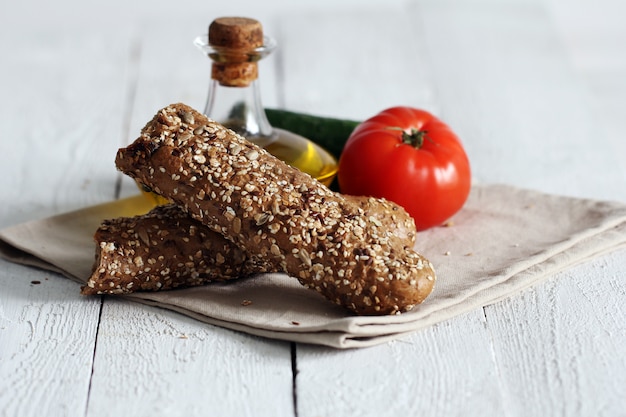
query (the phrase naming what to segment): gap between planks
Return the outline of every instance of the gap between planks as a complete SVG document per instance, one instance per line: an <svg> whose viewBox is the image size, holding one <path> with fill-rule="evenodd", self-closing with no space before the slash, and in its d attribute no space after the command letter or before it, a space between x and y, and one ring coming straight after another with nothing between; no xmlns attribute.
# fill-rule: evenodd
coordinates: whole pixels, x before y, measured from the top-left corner
<svg viewBox="0 0 626 417"><path fill-rule="evenodd" d="M84 415L87 416L88 414L89 407L91 396L93 376L94 375L96 355L98 347L99 334L102 317L104 306L104 296L100 295L100 304L98 318L96 328L94 344L89 382L87 392L87 396L85 404Z"/></svg>
<svg viewBox="0 0 626 417"><path fill-rule="evenodd" d="M292 394L293 412L295 417L298 417L298 411L297 390L297 376L298 372L297 367L297 345L295 342L291 342L291 359L292 381Z"/></svg>

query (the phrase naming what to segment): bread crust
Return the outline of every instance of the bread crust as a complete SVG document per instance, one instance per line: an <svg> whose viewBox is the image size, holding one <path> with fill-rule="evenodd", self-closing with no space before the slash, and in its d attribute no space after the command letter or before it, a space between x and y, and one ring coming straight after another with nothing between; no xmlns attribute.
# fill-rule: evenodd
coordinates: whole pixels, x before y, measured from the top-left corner
<svg viewBox="0 0 626 417"><path fill-rule="evenodd" d="M274 269L297 278L304 286L316 290L328 299L358 314L394 314L407 311L423 301L431 292L436 279L432 264L395 235L396 230L386 228L376 215L366 212L360 205L329 189L302 172L287 165L260 148L184 104L173 104L159 111L143 129L140 137L131 145L118 151L116 158L117 167L140 183L176 203L194 218L247 252L254 263L270 263Z"/></svg>

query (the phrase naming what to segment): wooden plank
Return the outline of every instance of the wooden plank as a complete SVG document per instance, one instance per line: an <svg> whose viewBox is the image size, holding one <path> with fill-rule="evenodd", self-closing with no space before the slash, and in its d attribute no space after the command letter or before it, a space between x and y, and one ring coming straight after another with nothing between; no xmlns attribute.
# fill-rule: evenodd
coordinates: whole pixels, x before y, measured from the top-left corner
<svg viewBox="0 0 626 417"><path fill-rule="evenodd" d="M505 415L508 408L500 394L497 370L495 366L482 310L476 310L468 314L410 335L406 338L375 347L353 351L331 351L325 348L297 345L297 377L296 381L298 412L299 417L315 416L446 415Z"/></svg>
<svg viewBox="0 0 626 417"><path fill-rule="evenodd" d="M87 416L147 415L158 416L222 415L293 416L292 393L292 379L289 343L265 340L204 324L182 315L118 299L110 299L105 303L98 340Z"/></svg>
<svg viewBox="0 0 626 417"><path fill-rule="evenodd" d="M3 194L0 210L0 226L6 226L111 199L114 195L115 175L101 158L117 146L121 124L120 113L116 111L123 92L125 69L118 64L125 61L126 53L123 43L112 47L102 33L77 32L70 24L59 32L54 23L30 24L8 10L2 17L8 21L0 27L0 36L4 58L0 86L4 99L0 103L3 124L0 145L0 181ZM0 414L25 416L46 414L62 416L83 416L86 407L101 299L80 297L78 285L58 275L0 261L0 401Z"/></svg>
<svg viewBox="0 0 626 417"><path fill-rule="evenodd" d="M270 341L200 323L172 312L107 298L104 305L96 352L88 416L131 414L156 416L163 415L293 415L290 343ZM209 80L210 62L192 44L193 37L209 24L204 21L194 27L184 20L166 25L159 24L160 18L156 17L134 35L135 49L133 56L134 74L132 101L128 107L127 144L136 138L144 125L160 108L181 100L203 111ZM138 194L137 188L132 181L124 176L122 195Z"/></svg>
<svg viewBox="0 0 626 417"><path fill-rule="evenodd" d="M617 168L621 158L619 150L598 126L583 89L565 54L545 11L536 5L521 4L504 8L485 2L470 7L459 2L423 2L421 9L426 16L431 50L446 50L445 54L433 54L434 69L443 98L442 111L463 134L471 154L476 176L483 181L500 181L550 192L609 199L626 199L626 180ZM615 279L592 265L591 269L579 268L557 276L552 280L525 293L485 309L505 403L511 415L595 415L623 408L624 398L614 381L614 376L626 372L623 361L613 361L609 358L623 356L619 325L612 320L579 320L583 317L612 317L615 313ZM593 265L606 264L612 272L623 268L624 253L595 261ZM591 275L594 294L609 294L602 303L592 304L589 300ZM593 358L597 342L602 343L602 357ZM451 68L464 68L464 76L454 77ZM595 146L588 146L592 136ZM593 381L593 388L585 381Z"/></svg>
<svg viewBox="0 0 626 417"><path fill-rule="evenodd" d="M622 415L626 405L624 390L626 383L626 349L624 345L626 310L624 303L626 287L623 277L623 270L626 263L626 251L622 250L557 275L552 279L522 294L486 308L487 324L493 337L494 353L502 383L503 397L513 415L535 416L546 415Z"/></svg>
<svg viewBox="0 0 626 417"><path fill-rule="evenodd" d="M4 416L37 416L45 409L48 415L63 416L83 416L86 405L100 303L99 298L86 299L78 294L78 288L76 284L60 276L0 261L0 334L0 414Z"/></svg>
<svg viewBox="0 0 626 417"><path fill-rule="evenodd" d="M297 392L298 416L343 415L366 416L399 414L414 415L429 415L430 410L441 415L469 414L499 415L504 413L505 407L500 396L497 374L481 309L392 343L357 351L339 352L323 348L297 345ZM429 59L424 59L425 49L421 21L405 9L392 9L384 12L376 11L328 15L309 20L309 16L294 16L283 22L282 33L308 32L307 26L314 22L316 27L324 27L324 31L311 38L292 35L282 58L284 63L286 102L290 108L315 109L317 113L355 117L365 117L381 110L388 105L405 104L431 109L438 108L437 85L433 84ZM309 52L313 50L315 55L312 61Z"/></svg>

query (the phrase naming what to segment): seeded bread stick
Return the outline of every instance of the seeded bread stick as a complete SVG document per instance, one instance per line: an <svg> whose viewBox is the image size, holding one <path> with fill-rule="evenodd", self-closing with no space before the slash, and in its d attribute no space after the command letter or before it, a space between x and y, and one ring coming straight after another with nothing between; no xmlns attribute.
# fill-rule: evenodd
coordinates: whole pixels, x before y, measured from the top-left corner
<svg viewBox="0 0 626 417"><path fill-rule="evenodd" d="M248 253L255 262L269 262L278 270L297 278L304 286L314 289L330 300L358 314L370 315L393 314L408 311L425 299L431 293L435 279L435 273L429 261L394 237L394 230L389 230L373 215L365 216L360 206L329 189L302 172L285 164L262 149L182 103L174 104L159 111L144 128L140 137L131 145L118 151L116 158L117 167L140 183L173 201L196 219L233 242Z"/></svg>
<svg viewBox="0 0 626 417"><path fill-rule="evenodd" d="M92 274L80 292L85 295L102 294L124 294L139 291L154 291L202 285L214 281L223 281L248 275L252 273L271 272L269 264L254 264L242 250L219 234L211 230L204 225L190 218L185 212L175 205L157 206L145 215L128 218L120 218L104 221L95 234L96 248L96 259Z"/></svg>

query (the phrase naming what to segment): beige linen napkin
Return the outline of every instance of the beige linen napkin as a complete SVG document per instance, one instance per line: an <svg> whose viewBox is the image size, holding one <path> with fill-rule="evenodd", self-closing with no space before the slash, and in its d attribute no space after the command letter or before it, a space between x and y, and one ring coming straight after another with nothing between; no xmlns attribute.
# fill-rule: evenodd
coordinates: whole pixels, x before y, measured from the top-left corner
<svg viewBox="0 0 626 417"><path fill-rule="evenodd" d="M403 315L376 317L356 317L301 286L296 280L281 274L268 274L200 287L164 292L131 294L125 297L144 303L177 311L208 323L264 337L345 348L369 346L391 340L479 307L494 303L573 265L622 246L626 246L626 204L564 197L501 185L474 186L466 206L454 219L452 226L435 228L419 234L416 249L432 261L438 274L435 290L423 304ZM138 196L0 230L0 255L10 260L63 273L79 282L84 282L90 274L95 252L92 236L102 220L149 210L146 199Z"/></svg>

